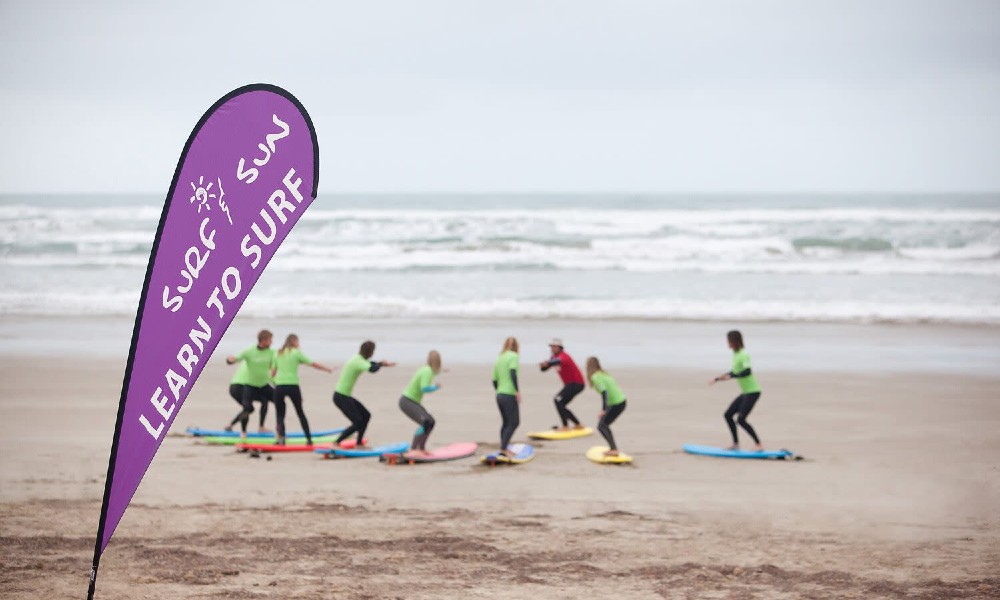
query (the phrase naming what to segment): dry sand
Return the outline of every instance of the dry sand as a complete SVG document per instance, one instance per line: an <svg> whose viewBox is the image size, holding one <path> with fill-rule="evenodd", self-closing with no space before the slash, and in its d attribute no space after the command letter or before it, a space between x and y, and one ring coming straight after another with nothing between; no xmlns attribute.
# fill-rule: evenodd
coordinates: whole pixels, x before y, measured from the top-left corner
<svg viewBox="0 0 1000 600"><path fill-rule="evenodd" d="M781 372L760 373L764 394L750 419L768 447L787 447L807 458L801 461L741 461L685 456L682 443L726 444L728 436L721 414L736 393L735 384L705 385L715 371L675 371L607 365L629 396L629 407L614 428L621 447L635 457L634 466L599 466L582 455L599 437L538 444L537 459L520 467L488 468L471 459L442 464L388 467L373 459L325 460L304 453L257 460L228 448L199 445L182 434L187 425L222 427L237 410L225 392L231 372L218 352L190 394L101 561L97 598L413 598L1000 598L1000 378L990 372L980 376ZM55 356L50 358L8 358L0 368L0 566L0 598L85 598L123 369L122 361ZM487 450L497 446L499 419L489 383L490 365L454 365L425 403L439 421L430 445L476 440ZM416 363L362 376L355 393L374 413L369 435L374 443L408 440L414 427L394 406ZM557 376L524 365L522 423L515 440L556 422L551 397L558 387ZM305 369L303 383L307 413L316 430L345 423L329 399L336 377ZM599 399L590 389L570 406L590 424L595 420ZM292 412L288 429L299 429Z"/></svg>

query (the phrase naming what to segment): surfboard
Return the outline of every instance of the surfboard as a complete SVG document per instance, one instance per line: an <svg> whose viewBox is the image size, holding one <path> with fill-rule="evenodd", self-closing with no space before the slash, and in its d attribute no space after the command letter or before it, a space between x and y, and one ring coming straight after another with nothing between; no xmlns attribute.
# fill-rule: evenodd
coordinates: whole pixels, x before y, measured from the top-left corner
<svg viewBox="0 0 1000 600"><path fill-rule="evenodd" d="M388 444L366 449L361 449L329 446L324 448L320 447L315 448L314 452L322 455L326 458L352 458L380 456L387 453L398 453L405 452L410 445L406 442L398 442L400 443Z"/></svg>
<svg viewBox="0 0 1000 600"><path fill-rule="evenodd" d="M533 439L548 440L564 440L590 436L594 431L592 428L586 427L581 429L562 430L554 429L547 431L532 432L527 434L529 438Z"/></svg>
<svg viewBox="0 0 1000 600"><path fill-rule="evenodd" d="M481 463L493 466L503 464L520 464L528 462L534 458L534 447L529 444L518 443L509 445L508 449L515 454L510 457L504 455L499 452L491 453L481 457Z"/></svg>
<svg viewBox="0 0 1000 600"><path fill-rule="evenodd" d="M759 459L785 459L794 457L794 453L786 449L758 451L736 450L730 450L712 446L689 444L685 444L682 449L688 454L728 458Z"/></svg>
<svg viewBox="0 0 1000 600"><path fill-rule="evenodd" d="M186 432L189 436L200 437L231 437L240 439L240 431L233 431L206 429L194 427L187 427ZM344 431L343 427L338 429L333 429L311 432L313 438L338 434ZM247 438L275 438L275 432L266 433L251 432L247 432ZM304 432L286 432L286 439L306 437Z"/></svg>
<svg viewBox="0 0 1000 600"><path fill-rule="evenodd" d="M236 445L241 443L254 444L274 444L276 439L273 435L265 438L250 438L249 435L245 442L238 437L220 437L214 436L197 438L196 443L202 443L212 445ZM333 435L327 436L313 436L314 445L319 445L325 443L330 444L336 439ZM306 441L305 438L286 438L287 445L305 445Z"/></svg>
<svg viewBox="0 0 1000 600"><path fill-rule="evenodd" d="M266 453L271 452L312 452L317 446L302 444L292 444L278 445L271 443L238 443L234 445L237 449L246 451L253 450Z"/></svg>
<svg viewBox="0 0 1000 600"><path fill-rule="evenodd" d="M452 461L472 456L478 448L478 444L471 442L459 442L430 450L426 453L404 452L383 454L379 459L388 464L413 464Z"/></svg>
<svg viewBox="0 0 1000 600"><path fill-rule="evenodd" d="M603 454L609 450L609 446L592 446L586 453L586 457L593 462L600 464L627 464L632 463L633 458L627 454L621 453L617 456L606 456Z"/></svg>

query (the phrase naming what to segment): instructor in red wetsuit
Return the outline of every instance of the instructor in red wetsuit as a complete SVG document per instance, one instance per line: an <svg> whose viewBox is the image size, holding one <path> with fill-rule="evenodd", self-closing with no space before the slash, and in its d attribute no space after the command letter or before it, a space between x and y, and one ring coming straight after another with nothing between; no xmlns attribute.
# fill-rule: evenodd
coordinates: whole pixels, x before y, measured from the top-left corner
<svg viewBox="0 0 1000 600"><path fill-rule="evenodd" d="M560 430L582 429L583 426L567 406L585 387L584 379L579 369L573 360L565 351L561 339L555 338L550 343L551 358L538 364L543 372L553 367L557 370L564 386L554 397L554 402L562 424ZM573 426L569 425L572 420Z"/></svg>

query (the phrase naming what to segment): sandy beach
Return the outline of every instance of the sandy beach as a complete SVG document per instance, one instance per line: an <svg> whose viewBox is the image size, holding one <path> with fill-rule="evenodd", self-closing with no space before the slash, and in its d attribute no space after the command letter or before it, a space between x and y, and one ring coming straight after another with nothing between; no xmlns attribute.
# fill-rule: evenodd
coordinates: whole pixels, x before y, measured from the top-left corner
<svg viewBox="0 0 1000 600"><path fill-rule="evenodd" d="M1000 421L995 373L896 372L827 364L822 370L784 369L758 372L764 395L749 419L768 447L788 448L806 458L800 461L737 461L686 456L682 443L726 444L728 435L721 415L736 392L735 385L705 385L726 363L699 369L605 362L629 397L629 408L614 427L620 446L636 458L632 467L592 465L582 454L600 438L539 443L535 461L512 468L487 468L470 459L445 464L389 467L371 459L327 461L305 453L254 459L226 447L202 445L182 433L186 426L223 427L237 410L225 392L232 370L222 358L245 338L246 325L230 331L191 393L103 557L98 580L98 598L604 598L992 598L1000 594ZM7 323L0 421L2 598L84 597L125 360L70 352L18 356ZM448 361L441 388L425 403L438 420L430 445L473 440L484 450L496 449L500 421L489 385L489 363ZM362 378L355 392L374 414L368 436L375 444L408 440L414 428L394 404L420 360L377 352L402 364ZM557 378L534 367L544 348L524 347L522 424L514 439L554 425ZM306 409L314 430L345 424L329 399L336 377L306 368L302 374ZM992 336L989 330L942 333L931 327L907 326L907 335L975 346ZM589 424L595 422L600 398L589 389L570 406ZM540 337L547 324L508 323ZM580 362L599 340L578 343ZM337 356L316 355L313 359L337 365ZM299 429L292 413L288 429Z"/></svg>

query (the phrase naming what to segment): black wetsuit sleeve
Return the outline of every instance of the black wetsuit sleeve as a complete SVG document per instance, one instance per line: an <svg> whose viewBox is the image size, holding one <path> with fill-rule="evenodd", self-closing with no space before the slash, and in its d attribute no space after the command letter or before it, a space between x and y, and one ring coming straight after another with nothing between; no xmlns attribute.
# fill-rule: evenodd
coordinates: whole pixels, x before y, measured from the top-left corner
<svg viewBox="0 0 1000 600"><path fill-rule="evenodd" d="M748 368L738 373L733 372L729 372L729 375L736 378L742 378L747 377L751 375L751 370L752 369Z"/></svg>
<svg viewBox="0 0 1000 600"><path fill-rule="evenodd" d="M561 360L559 358L555 358L548 361L548 362L541 366L541 371L545 371L550 368L561 364Z"/></svg>
<svg viewBox="0 0 1000 600"><path fill-rule="evenodd" d="M378 371L382 366L382 362L371 362L369 369L370 370L368 371L373 373Z"/></svg>
<svg viewBox="0 0 1000 600"><path fill-rule="evenodd" d="M495 390L498 389L498 384L497 380L492 380L492 384Z"/></svg>
<svg viewBox="0 0 1000 600"><path fill-rule="evenodd" d="M519 392L519 387L517 375L517 371L514 369L510 369L510 374L511 378L515 391Z"/></svg>
<svg viewBox="0 0 1000 600"><path fill-rule="evenodd" d="M608 405L607 403L608 397L608 393L606 390L602 392L602 410L607 410Z"/></svg>

